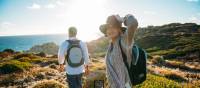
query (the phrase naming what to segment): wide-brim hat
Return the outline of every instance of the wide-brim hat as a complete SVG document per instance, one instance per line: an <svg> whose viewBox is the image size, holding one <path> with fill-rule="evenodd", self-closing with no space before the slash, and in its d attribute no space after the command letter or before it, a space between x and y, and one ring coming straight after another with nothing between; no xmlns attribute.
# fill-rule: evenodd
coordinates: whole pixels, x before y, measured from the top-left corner
<svg viewBox="0 0 200 88"><path fill-rule="evenodd" d="M120 27L120 28L123 32L127 29L124 27L122 27L122 23L123 21L119 15L112 15L108 17L106 23L106 24L99 25L101 26L99 28L102 33L106 35L106 30L110 27Z"/></svg>

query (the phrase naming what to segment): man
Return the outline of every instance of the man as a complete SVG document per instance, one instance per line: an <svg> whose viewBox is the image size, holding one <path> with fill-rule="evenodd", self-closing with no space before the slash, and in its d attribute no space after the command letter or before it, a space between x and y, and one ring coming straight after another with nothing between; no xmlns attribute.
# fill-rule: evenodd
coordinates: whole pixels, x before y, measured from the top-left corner
<svg viewBox="0 0 200 88"><path fill-rule="evenodd" d="M66 66L65 69L67 77L67 80L69 88L82 88L82 76L85 71L86 76L88 73L88 68L89 58L87 46L86 44L76 38L77 33L77 29L74 27L70 27L68 31L69 36L69 40L64 41L59 48L58 54L59 70L59 71L63 71L64 69L64 62Z"/></svg>

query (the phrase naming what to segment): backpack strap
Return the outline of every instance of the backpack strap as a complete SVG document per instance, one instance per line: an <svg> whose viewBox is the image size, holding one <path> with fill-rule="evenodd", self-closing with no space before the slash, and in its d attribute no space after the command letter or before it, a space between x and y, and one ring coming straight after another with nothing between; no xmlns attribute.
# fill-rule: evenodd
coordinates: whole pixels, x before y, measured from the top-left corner
<svg viewBox="0 0 200 88"><path fill-rule="evenodd" d="M138 46L134 44L132 48L132 58L134 58L136 60L134 64L134 61L131 61L131 64L136 65L139 58L139 53L140 55L139 51L139 47ZM130 68L127 61L127 57L125 53L124 53L122 49L121 39L120 37L119 43L120 49L122 54L123 60L127 68Z"/></svg>
<svg viewBox="0 0 200 88"><path fill-rule="evenodd" d="M139 48L135 43L132 48L132 55L135 60L135 64L133 61L131 63L134 65L136 65L139 58L140 52L139 53Z"/></svg>

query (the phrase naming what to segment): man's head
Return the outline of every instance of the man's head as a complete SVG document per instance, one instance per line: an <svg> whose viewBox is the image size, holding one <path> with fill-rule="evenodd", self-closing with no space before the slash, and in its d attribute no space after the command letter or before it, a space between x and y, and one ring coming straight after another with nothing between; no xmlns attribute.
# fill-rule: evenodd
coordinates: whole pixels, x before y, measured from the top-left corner
<svg viewBox="0 0 200 88"><path fill-rule="evenodd" d="M76 37L77 33L77 29L74 27L70 27L68 30L69 37Z"/></svg>

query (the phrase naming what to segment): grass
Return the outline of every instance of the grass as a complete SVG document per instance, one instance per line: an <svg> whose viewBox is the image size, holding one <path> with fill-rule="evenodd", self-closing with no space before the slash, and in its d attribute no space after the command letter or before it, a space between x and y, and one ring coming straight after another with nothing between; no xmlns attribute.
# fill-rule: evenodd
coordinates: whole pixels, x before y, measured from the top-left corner
<svg viewBox="0 0 200 88"><path fill-rule="evenodd" d="M196 67L190 68L192 67L186 66L184 62L176 61L165 61L165 63L163 65L167 67L175 68L179 68L180 69L189 71L200 72L200 68Z"/></svg>
<svg viewBox="0 0 200 88"><path fill-rule="evenodd" d="M18 59L19 61L24 62L37 63L43 62L45 60L42 58L38 58L40 57L34 58L32 58L32 59L28 57L20 57L22 58Z"/></svg>
<svg viewBox="0 0 200 88"><path fill-rule="evenodd" d="M181 85L179 83L172 80L167 79L167 78L155 75L149 74L147 76L147 80L141 84L137 85L136 88L181 88Z"/></svg>
<svg viewBox="0 0 200 88"><path fill-rule="evenodd" d="M160 50L158 47L151 47L153 48L149 48L145 50L150 53L150 52L154 52Z"/></svg>
<svg viewBox="0 0 200 88"><path fill-rule="evenodd" d="M160 50L153 52L149 53L152 55L165 55L174 53L178 52L174 49L169 49L167 50Z"/></svg>

